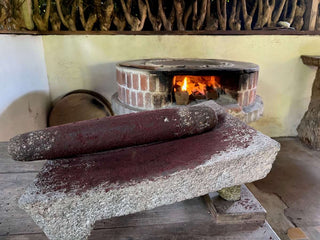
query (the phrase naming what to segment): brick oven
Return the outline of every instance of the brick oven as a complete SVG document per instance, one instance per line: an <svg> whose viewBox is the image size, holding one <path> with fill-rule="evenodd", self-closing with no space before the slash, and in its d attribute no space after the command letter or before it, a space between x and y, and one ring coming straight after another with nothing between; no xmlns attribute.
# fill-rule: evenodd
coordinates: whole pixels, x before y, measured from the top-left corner
<svg viewBox="0 0 320 240"><path fill-rule="evenodd" d="M256 93L259 71L258 65L252 63L212 59L143 59L124 62L117 64L116 76L118 87L118 91L113 95L112 102L112 106L115 114L122 114L175 106L181 104L180 98L183 94L185 97L185 104L193 104L210 99L214 99L217 103L223 106L232 114L240 118L246 122L250 122L256 120L262 115L263 109L263 104L261 98Z"/></svg>

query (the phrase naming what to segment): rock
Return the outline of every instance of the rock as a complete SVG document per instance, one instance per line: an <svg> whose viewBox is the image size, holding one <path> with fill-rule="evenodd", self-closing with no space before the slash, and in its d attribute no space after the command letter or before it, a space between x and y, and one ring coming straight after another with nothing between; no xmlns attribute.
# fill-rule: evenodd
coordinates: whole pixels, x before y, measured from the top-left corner
<svg viewBox="0 0 320 240"><path fill-rule="evenodd" d="M228 188L224 188L218 191L220 197L228 201L236 201L240 200L241 196L241 186L239 185L235 186L229 187Z"/></svg>
<svg viewBox="0 0 320 240"><path fill-rule="evenodd" d="M277 26L285 28L290 28L290 23L285 21L279 21L277 24Z"/></svg>
<svg viewBox="0 0 320 240"><path fill-rule="evenodd" d="M275 141L228 114L222 108L211 100L202 104L211 107L218 115L218 124L213 130L206 133L162 143L138 146L78 157L47 162L34 181L26 190L19 200L20 207L24 209L42 229L49 239L70 240L87 239L95 221L138 212L200 196L225 188L257 180L263 178L269 173L279 148L279 144Z"/></svg>
<svg viewBox="0 0 320 240"><path fill-rule="evenodd" d="M320 150L320 56L302 56L303 61L306 65L317 66L318 68L314 82L312 88L312 93L311 98L307 112L304 115L297 129L298 135L301 141L310 147L316 150Z"/></svg>

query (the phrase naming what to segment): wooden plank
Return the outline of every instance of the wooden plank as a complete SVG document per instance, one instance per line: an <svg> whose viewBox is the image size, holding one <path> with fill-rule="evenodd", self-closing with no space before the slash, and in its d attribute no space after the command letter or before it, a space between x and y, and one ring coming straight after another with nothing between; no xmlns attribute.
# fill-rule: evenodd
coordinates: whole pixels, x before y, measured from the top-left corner
<svg viewBox="0 0 320 240"><path fill-rule="evenodd" d="M109 219L98 221L94 224L94 229L104 229L108 228L148 226L166 224L182 223L197 222L209 222L213 221L213 219L207 208L203 199L201 198L195 198L193 199L187 200L177 203L165 206L160 207L150 210L142 212L121 217L117 217Z"/></svg>
<svg viewBox="0 0 320 240"><path fill-rule="evenodd" d="M301 31L289 30L285 29L283 30L246 30L236 31L230 30L224 31L220 30L214 31L208 31L204 30L198 31L160 31L156 32L152 31L95 31L34 31L14 31L0 30L0 34L4 34L27 35L156 35L154 36L163 35L320 35L320 31Z"/></svg>
<svg viewBox="0 0 320 240"><path fill-rule="evenodd" d="M40 171L45 162L43 161L26 162L14 161L7 152L8 142L0 142L0 174L18 173L29 172L33 172L35 173Z"/></svg>
<svg viewBox="0 0 320 240"><path fill-rule="evenodd" d="M99 240L106 239L110 240L129 239L137 239L142 240L147 239L168 240L183 240L187 239L208 240L228 240L232 239L243 240L253 239L258 240L272 239L276 240L280 240L267 223L262 224L258 224L218 225L214 224L212 220L211 222L202 222L176 223L147 226L106 229L94 230L88 240Z"/></svg>
<svg viewBox="0 0 320 240"><path fill-rule="evenodd" d="M309 31L314 31L315 29L316 22L318 11L319 0L308 0L307 2L307 6L306 11L304 15L304 24L303 29Z"/></svg>
<svg viewBox="0 0 320 240"><path fill-rule="evenodd" d="M139 240L181 240L231 240L229 239L246 240L250 239L259 240L263 240L267 239L280 240L267 223L264 224L253 228L240 228L234 227L240 231L233 231L234 226L230 226L225 228L222 226L215 226L213 229L211 225L201 225L197 224L189 225L174 224L158 225L151 228L147 227L136 228L134 227L111 229L94 230L88 240L118 240L122 239ZM23 235L10 235L5 238L7 240L47 240L46 236L43 234L25 234ZM220 232L220 234L212 234L216 231Z"/></svg>
<svg viewBox="0 0 320 240"><path fill-rule="evenodd" d="M39 233L35 234L23 234L13 235L5 236L4 239L7 240L48 240L48 239L45 235L44 233ZM0 239L2 239L1 237L0 235Z"/></svg>
<svg viewBox="0 0 320 240"><path fill-rule="evenodd" d="M33 233L39 233L43 232L40 229L33 221L27 213L18 207L18 200L23 192L26 186L32 182L34 178L37 173L14 173L10 174L0 174L0 225L0 236L12 234Z"/></svg>

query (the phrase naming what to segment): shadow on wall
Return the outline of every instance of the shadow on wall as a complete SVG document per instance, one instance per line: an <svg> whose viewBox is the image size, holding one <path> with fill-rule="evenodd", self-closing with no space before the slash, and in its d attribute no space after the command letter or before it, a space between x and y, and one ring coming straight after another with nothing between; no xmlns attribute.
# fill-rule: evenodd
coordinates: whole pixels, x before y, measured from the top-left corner
<svg viewBox="0 0 320 240"><path fill-rule="evenodd" d="M7 141L15 135L34 130L42 129L47 126L47 116L50 102L49 101L49 94L44 91L35 91L22 96L18 99L11 103L4 111L0 113L0 141Z"/></svg>
<svg viewBox="0 0 320 240"><path fill-rule="evenodd" d="M117 63L113 62L111 63L107 63L90 66L88 68L88 77L89 81L85 84L86 89L95 91L99 93L105 97L111 102L111 96L117 91L116 74L116 64Z"/></svg>

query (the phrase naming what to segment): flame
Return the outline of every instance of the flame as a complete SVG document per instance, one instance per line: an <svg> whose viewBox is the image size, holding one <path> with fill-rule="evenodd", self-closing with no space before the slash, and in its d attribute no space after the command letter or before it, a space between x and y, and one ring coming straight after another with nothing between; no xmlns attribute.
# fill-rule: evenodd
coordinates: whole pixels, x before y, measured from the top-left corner
<svg viewBox="0 0 320 240"><path fill-rule="evenodd" d="M186 78L185 76L184 81L182 88L182 91L187 91L187 77Z"/></svg>
<svg viewBox="0 0 320 240"><path fill-rule="evenodd" d="M178 75L173 78L174 91L186 91L190 94L189 95L193 94L200 95L198 94L205 95L209 88L210 89L214 89L221 88L221 87L218 82L219 81L219 77L215 76L202 76L182 75Z"/></svg>

